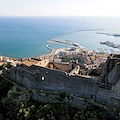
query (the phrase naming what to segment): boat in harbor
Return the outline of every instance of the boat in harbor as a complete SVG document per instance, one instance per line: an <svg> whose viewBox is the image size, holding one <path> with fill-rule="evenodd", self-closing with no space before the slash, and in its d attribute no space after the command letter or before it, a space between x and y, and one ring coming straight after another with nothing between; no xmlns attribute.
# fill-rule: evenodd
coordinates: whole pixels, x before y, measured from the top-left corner
<svg viewBox="0 0 120 120"><path fill-rule="evenodd" d="M120 34L116 33L117 34L113 34L114 37L120 37Z"/></svg>
<svg viewBox="0 0 120 120"><path fill-rule="evenodd" d="M109 36L120 37L120 34L117 33L113 34L105 33L101 33L97 32L96 34L101 34Z"/></svg>

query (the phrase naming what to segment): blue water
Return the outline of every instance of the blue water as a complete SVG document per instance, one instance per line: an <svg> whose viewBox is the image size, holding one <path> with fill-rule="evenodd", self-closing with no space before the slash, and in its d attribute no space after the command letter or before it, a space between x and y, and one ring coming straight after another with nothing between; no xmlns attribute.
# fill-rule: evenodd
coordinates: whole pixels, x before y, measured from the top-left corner
<svg viewBox="0 0 120 120"><path fill-rule="evenodd" d="M46 43L48 40L76 30L86 30L101 29L105 29L101 31L82 31L71 34L60 39L65 40L70 40L74 41L79 44L93 50L97 50L97 48L104 48L111 49L111 48L106 46L99 43L101 41L112 41L117 44L120 44L120 37L106 36L107 35L96 34L96 32L101 32L112 33L112 34L116 33L120 33L120 17L0 17L0 54L1 52L4 56L4 52L15 57L23 58L24 57L33 57L38 56L49 53L50 51L45 47Z"/></svg>

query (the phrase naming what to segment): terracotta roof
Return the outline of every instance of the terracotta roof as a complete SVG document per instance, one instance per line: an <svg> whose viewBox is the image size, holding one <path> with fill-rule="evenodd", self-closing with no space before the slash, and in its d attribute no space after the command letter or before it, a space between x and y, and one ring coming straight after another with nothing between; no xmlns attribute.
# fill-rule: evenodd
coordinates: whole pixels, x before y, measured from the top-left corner
<svg viewBox="0 0 120 120"><path fill-rule="evenodd" d="M24 64L28 66L35 65L36 63L36 62L28 60L25 61L20 64Z"/></svg>

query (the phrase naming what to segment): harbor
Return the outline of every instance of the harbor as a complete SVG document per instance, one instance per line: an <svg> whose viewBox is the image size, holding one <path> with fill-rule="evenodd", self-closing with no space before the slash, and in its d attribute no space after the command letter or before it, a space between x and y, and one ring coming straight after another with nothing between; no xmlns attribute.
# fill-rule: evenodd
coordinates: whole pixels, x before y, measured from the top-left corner
<svg viewBox="0 0 120 120"><path fill-rule="evenodd" d="M90 52L94 50L93 48L92 50L80 45L80 44L77 43L73 41L69 40L65 40L63 37L67 36L76 32L83 31L95 31L93 30L77 30L72 32L71 32L57 37L49 40L47 41L46 48L52 51L51 53L53 53L50 55L57 54L60 52L66 52L66 54L69 50L69 52L82 51L82 52L85 51ZM120 45L118 44L114 44L113 42L107 41L105 42L100 42L101 45L107 45L108 47L105 48L104 46L102 49L102 46L101 47L99 46L96 51L106 54L111 54L109 53L118 54L120 53L120 51L114 49L115 48L116 48L120 49ZM103 34L109 36L119 36L119 34L113 34L103 33L97 32L97 34ZM55 45L58 45L58 46L60 47L58 48L54 48ZM109 47L113 47L113 49L111 49L107 48ZM61 45L63 46L59 46L60 45ZM98 30L100 30L99 28ZM103 30L102 28L101 30ZM69 46L66 46L67 45Z"/></svg>
<svg viewBox="0 0 120 120"><path fill-rule="evenodd" d="M63 37L77 32L84 31L100 31L105 29L91 29L89 30L78 30L71 32L68 33L57 37L49 40L46 42L48 43L57 39L59 39Z"/></svg>
<svg viewBox="0 0 120 120"><path fill-rule="evenodd" d="M105 42L100 42L100 44L107 45L107 46L120 49L120 45L118 44L112 43L114 42L107 41Z"/></svg>
<svg viewBox="0 0 120 120"><path fill-rule="evenodd" d="M76 43L70 40L65 40L65 41L63 41L60 38L63 38L64 37L77 32L80 32L80 31L100 31L105 29L90 29L90 30L77 30L57 37L59 37L54 38L47 41L47 44L45 45L47 49L49 49L49 50L53 50L53 48L49 47L52 46L53 44L50 44L50 43L54 43L54 44L63 44L63 45L69 45L73 47L73 46L79 48L79 49L84 49L85 51L91 51L90 49L88 49L78 44L78 43ZM48 44L49 43L49 44Z"/></svg>
<svg viewBox="0 0 120 120"><path fill-rule="evenodd" d="M101 33L97 32L96 34L100 34L109 36L120 37L120 34L117 33L113 34L105 33Z"/></svg>

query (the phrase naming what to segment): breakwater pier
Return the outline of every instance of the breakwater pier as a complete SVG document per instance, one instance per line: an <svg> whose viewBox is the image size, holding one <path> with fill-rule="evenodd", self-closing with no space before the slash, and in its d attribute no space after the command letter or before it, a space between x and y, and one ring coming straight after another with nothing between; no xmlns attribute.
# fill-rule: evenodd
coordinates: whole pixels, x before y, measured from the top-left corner
<svg viewBox="0 0 120 120"><path fill-rule="evenodd" d="M51 41L62 38L62 37L72 34L76 32L85 31L96 31L105 30L103 29L91 29L89 30L78 30L71 32L68 33L57 37L49 40L46 42L49 43Z"/></svg>
<svg viewBox="0 0 120 120"><path fill-rule="evenodd" d="M120 45L118 44L112 43L114 42L107 41L105 42L100 42L100 44L103 44L108 46L111 47L120 49Z"/></svg>
<svg viewBox="0 0 120 120"><path fill-rule="evenodd" d="M96 34L101 34L109 36L120 37L120 34L117 33L113 34L105 33L101 33L97 32Z"/></svg>
<svg viewBox="0 0 120 120"><path fill-rule="evenodd" d="M105 30L103 29L92 29L90 30L77 30L63 35L59 36L55 38L53 38L47 41L47 43L51 43L60 44L72 45L77 47L81 47L84 48L78 44L73 42L73 41L68 40L62 41L59 39L61 38L68 35L72 34L76 32L85 31L96 31ZM53 44L47 44L46 47L47 48L51 50L53 49L49 46Z"/></svg>
<svg viewBox="0 0 120 120"><path fill-rule="evenodd" d="M62 35L52 39L48 40L47 43L52 42L50 41L55 41L55 40L63 37L71 34L79 31L78 29L77 31L75 31ZM60 41L59 40L59 42L60 42Z"/></svg>

